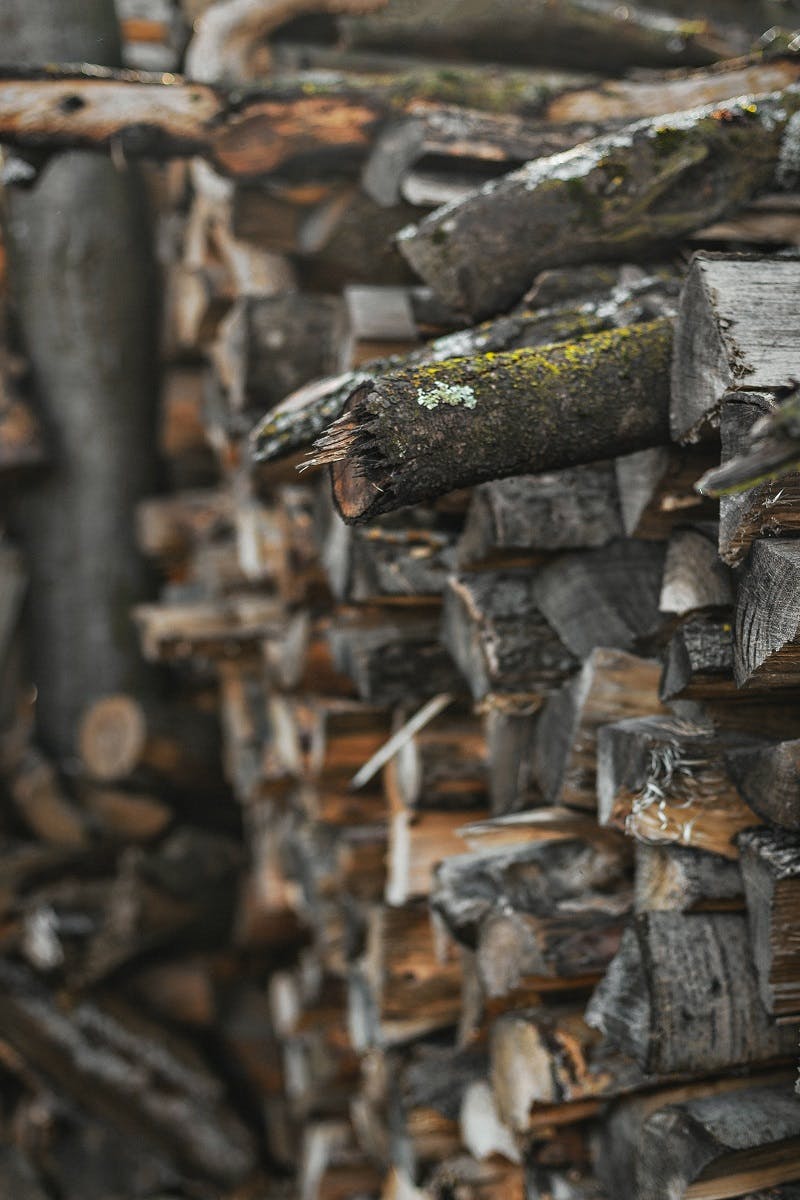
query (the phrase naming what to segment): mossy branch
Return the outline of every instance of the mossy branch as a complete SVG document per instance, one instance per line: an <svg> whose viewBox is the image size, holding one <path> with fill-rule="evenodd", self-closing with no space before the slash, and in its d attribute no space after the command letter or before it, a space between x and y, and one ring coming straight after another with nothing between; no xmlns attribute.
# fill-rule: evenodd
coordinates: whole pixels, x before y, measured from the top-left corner
<svg viewBox="0 0 800 1200"><path fill-rule="evenodd" d="M334 496L344 520L353 523L493 478L556 469L668 442L669 370L673 321L663 318L649 323L593 334L574 342L455 359L396 372L356 387L345 411L317 443L308 465L331 464Z"/></svg>

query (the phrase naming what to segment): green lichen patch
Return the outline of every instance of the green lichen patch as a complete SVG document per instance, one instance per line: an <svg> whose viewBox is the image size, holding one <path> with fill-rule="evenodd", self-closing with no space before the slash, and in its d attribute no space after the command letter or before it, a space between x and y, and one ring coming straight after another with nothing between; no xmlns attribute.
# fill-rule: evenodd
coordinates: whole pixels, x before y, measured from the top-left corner
<svg viewBox="0 0 800 1200"><path fill-rule="evenodd" d="M424 408L431 410L438 408L442 404L456 407L461 406L473 410L477 404L477 397L472 387L468 385L461 385L449 384L438 380L431 389L417 390L417 403Z"/></svg>

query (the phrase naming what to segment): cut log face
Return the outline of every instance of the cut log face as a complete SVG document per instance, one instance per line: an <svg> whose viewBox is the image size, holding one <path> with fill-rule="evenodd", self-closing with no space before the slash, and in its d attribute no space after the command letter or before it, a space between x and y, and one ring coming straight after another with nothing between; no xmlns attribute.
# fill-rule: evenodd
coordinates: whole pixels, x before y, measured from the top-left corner
<svg viewBox="0 0 800 1200"><path fill-rule="evenodd" d="M615 460L618 494L625 536L661 540L668 537L675 526L688 520L705 519L713 520L716 516L715 506L698 495L694 485L703 471L716 464L715 452L704 445L679 447L663 445L621 456Z"/></svg>
<svg viewBox="0 0 800 1200"><path fill-rule="evenodd" d="M660 667L655 661L639 658L624 651L597 648L592 651L575 679L567 682L547 700L539 718L536 734L536 764L538 779L548 803L565 805L595 811L597 803L596 760L598 731L601 726L626 718L661 712L658 694Z"/></svg>
<svg viewBox="0 0 800 1200"><path fill-rule="evenodd" d="M783 386L796 370L798 348L791 320L785 310L785 299L800 282L800 265L794 262L760 258L751 260L701 254L695 257L684 290L675 336L672 379L671 428L674 441L697 440L709 423L718 424L720 407L727 393L738 390L769 390Z"/></svg>
<svg viewBox="0 0 800 1200"><path fill-rule="evenodd" d="M549 474L515 477L481 485L473 494L463 534L458 545L458 559L461 567L471 567L495 561L499 556L511 558L533 552L581 548L603 545L622 533L613 468L608 464L597 464Z"/></svg>
<svg viewBox="0 0 800 1200"><path fill-rule="evenodd" d="M745 914L714 913L685 915L667 912L641 914L624 935L620 950L587 1008L587 1022L603 1033L609 1044L634 1057L644 1071L663 1075L678 1072L711 1072L749 1063L765 1062L793 1052L793 1030L775 1025L760 1002Z"/></svg>
<svg viewBox="0 0 800 1200"><path fill-rule="evenodd" d="M445 596L442 633L444 642L469 685L474 699L480 699L490 692L545 692L561 680L574 664L574 658L543 614L537 599L537 581L532 573L524 571L465 574L451 577Z"/></svg>
<svg viewBox="0 0 800 1200"><path fill-rule="evenodd" d="M601 823L616 825L641 841L672 842L736 859L735 837L741 830L761 824L759 818L743 801L733 783L724 758L725 740L719 738L711 725L700 726L673 718L632 718L601 728L598 741L598 813Z"/></svg>
<svg viewBox="0 0 800 1200"><path fill-rule="evenodd" d="M800 648L797 643L800 626L800 593L796 585L800 568L800 547L794 540L759 540L753 547L750 558L739 584L734 630L734 666L736 682L740 687L753 681L779 687L796 687L800 676Z"/></svg>
<svg viewBox="0 0 800 1200"><path fill-rule="evenodd" d="M800 831L800 741L793 740L751 746L731 747L726 755L731 774L740 793L753 810L767 822L792 831Z"/></svg>
<svg viewBox="0 0 800 1200"><path fill-rule="evenodd" d="M690 1200L716 1200L749 1192L751 1188L792 1182L800 1169L800 1108L785 1086L738 1091L728 1095L691 1100L676 1106L669 1106L653 1114L644 1125L637 1170L638 1186L652 1200L665 1200L678 1194Z"/></svg>
<svg viewBox="0 0 800 1200"><path fill-rule="evenodd" d="M657 632L661 621L658 611L658 597L663 567L663 548L656 544L631 540L619 540L602 549L564 556L535 574L533 593L541 611L572 653L583 658L599 646L631 650Z"/></svg>
<svg viewBox="0 0 800 1200"><path fill-rule="evenodd" d="M797 834L767 829L744 833L740 839L741 862L745 888L752 946L762 1002L769 1013L779 1017L792 1017L800 1012L800 955L794 946L795 908L800 891L800 839Z"/></svg>

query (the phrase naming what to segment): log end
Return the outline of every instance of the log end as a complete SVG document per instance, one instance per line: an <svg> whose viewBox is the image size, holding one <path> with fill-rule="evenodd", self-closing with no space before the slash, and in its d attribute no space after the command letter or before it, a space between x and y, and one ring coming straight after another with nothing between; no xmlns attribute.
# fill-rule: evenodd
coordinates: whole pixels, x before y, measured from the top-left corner
<svg viewBox="0 0 800 1200"><path fill-rule="evenodd" d="M129 776L143 756L147 735L147 724L143 710L136 700L125 694L114 694L97 701L86 710L81 722L78 738L80 758L87 773L96 780L108 782Z"/></svg>

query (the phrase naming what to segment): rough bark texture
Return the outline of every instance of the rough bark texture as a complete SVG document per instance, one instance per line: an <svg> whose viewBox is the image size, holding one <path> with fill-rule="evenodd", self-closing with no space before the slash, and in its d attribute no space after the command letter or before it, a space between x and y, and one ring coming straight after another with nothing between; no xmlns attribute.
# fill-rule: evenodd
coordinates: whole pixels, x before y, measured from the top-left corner
<svg viewBox="0 0 800 1200"><path fill-rule="evenodd" d="M730 748L726 756L732 776L743 797L756 813L770 823L794 831L800 830L800 741L790 740L780 742Z"/></svg>
<svg viewBox="0 0 800 1200"><path fill-rule="evenodd" d="M358 521L489 479L566 467L666 441L667 378L672 324L664 319L648 324L591 335L573 343L557 344L541 350L523 350L448 361L439 365L395 373L357 387L344 414L323 436L311 463L331 462L335 500L345 520Z"/></svg>
<svg viewBox="0 0 800 1200"><path fill-rule="evenodd" d="M800 574L800 546L794 540L759 540L753 548L749 561L740 581L737 599L734 630L734 667L736 682L740 686L756 680L763 685L796 687L800 679L800 647L797 642L800 625L800 592L797 587Z"/></svg>
<svg viewBox="0 0 800 1200"><path fill-rule="evenodd" d="M30 640L33 675L38 687L38 721L43 744L60 756L72 754L79 713L90 699L134 686L141 678L128 607L143 595L144 575L133 541L134 504L152 487L155 331L152 326L155 308L142 196L132 171L121 172L110 161L83 154L68 154L51 161L31 190L8 189L8 232L12 279L21 335L30 360L34 386L53 436L56 463L46 479L20 503L18 517L31 569ZM5 5L6 52L20 62L28 58L114 61L118 52L115 17L111 3L39 3Z"/></svg>
<svg viewBox="0 0 800 1200"><path fill-rule="evenodd" d="M508 308L524 291L538 271L554 265L620 258L666 244L736 208L773 183L788 121L800 104L800 95L791 86L784 91L647 120L548 159L537 160L432 213L421 222L401 232L399 245L407 260L444 301L479 318Z"/></svg>
<svg viewBox="0 0 800 1200"><path fill-rule="evenodd" d="M774 1025L762 1006L752 962L745 914L716 913L687 915L665 912L641 914L624 936L620 951L593 997L586 1014L589 1024L601 1030L610 1044L633 1057L647 1073L708 1072L773 1059L793 1052L794 1030Z"/></svg>

